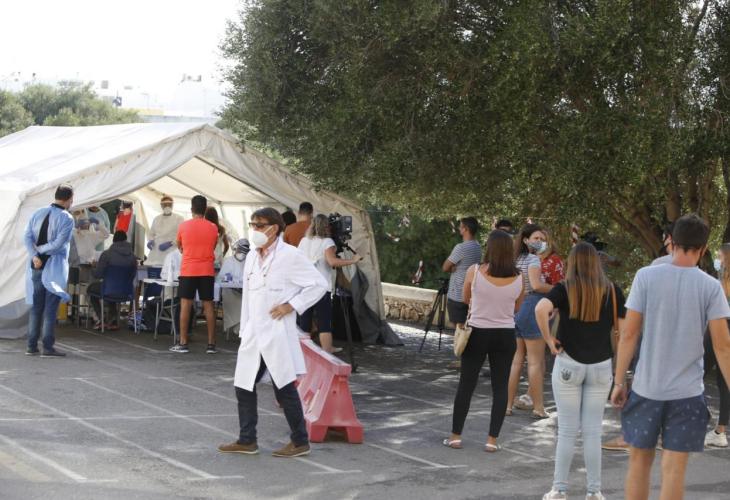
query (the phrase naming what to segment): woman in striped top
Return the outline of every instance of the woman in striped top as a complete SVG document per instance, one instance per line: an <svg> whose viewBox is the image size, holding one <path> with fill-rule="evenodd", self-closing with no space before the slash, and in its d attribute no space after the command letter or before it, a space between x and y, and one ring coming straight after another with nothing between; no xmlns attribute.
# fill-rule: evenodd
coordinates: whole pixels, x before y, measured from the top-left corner
<svg viewBox="0 0 730 500"><path fill-rule="evenodd" d="M545 412L543 398L543 381L545 369L545 344L535 318L535 306L544 295L552 289L552 285L545 283L541 274L541 263L538 255L544 252L547 246L546 235L541 226L534 224L527 224L522 228L515 241L516 265L521 272L525 297L516 316L517 351L514 357L510 375L507 414L511 414L525 358L527 356L529 393L533 402L532 418L546 418L550 416Z"/></svg>

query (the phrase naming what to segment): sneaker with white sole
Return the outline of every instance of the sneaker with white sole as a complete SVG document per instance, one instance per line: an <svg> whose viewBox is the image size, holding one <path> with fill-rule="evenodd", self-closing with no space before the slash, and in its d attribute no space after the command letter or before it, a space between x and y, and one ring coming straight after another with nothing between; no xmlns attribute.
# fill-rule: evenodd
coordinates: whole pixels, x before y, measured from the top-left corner
<svg viewBox="0 0 730 500"><path fill-rule="evenodd" d="M728 447L728 441L727 437L725 433L716 434L715 430L711 430L706 434L705 441L705 446L710 447L715 447L724 448Z"/></svg>
<svg viewBox="0 0 730 500"><path fill-rule="evenodd" d="M544 495L543 496L543 500L567 500L567 497L565 492L564 491L560 491L553 488L552 490Z"/></svg>
<svg viewBox="0 0 730 500"><path fill-rule="evenodd" d="M206 354L215 354L218 352L216 348L215 344L208 344L206 350Z"/></svg>
<svg viewBox="0 0 730 500"><path fill-rule="evenodd" d="M177 353L189 353L189 350L187 344L175 344L175 345L169 348L169 351Z"/></svg>
<svg viewBox="0 0 730 500"><path fill-rule="evenodd" d="M606 500L605 496L603 496L601 492L596 492L592 493L587 493L585 499L586 500Z"/></svg>

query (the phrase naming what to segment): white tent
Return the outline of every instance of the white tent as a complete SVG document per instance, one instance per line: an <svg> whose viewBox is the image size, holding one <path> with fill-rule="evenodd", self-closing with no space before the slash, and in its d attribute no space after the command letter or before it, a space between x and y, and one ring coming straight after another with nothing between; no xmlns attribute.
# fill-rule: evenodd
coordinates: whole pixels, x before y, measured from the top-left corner
<svg viewBox="0 0 730 500"><path fill-rule="evenodd" d="M28 257L22 241L24 230L33 211L49 204L59 183L68 182L75 188L74 206L82 207L124 197L136 199L138 221L145 225L159 212L159 200L163 193L176 199L176 209L189 210L189 198L196 194L203 194L233 226L239 235L246 236L248 219L253 210L265 206L296 208L303 201L311 201L317 213L353 215L352 247L365 257L360 267L371 284L364 301L379 317L385 318L375 242L370 220L366 211L344 198L330 192L315 190L310 180L294 174L281 164L257 151L241 145L234 137L214 127L204 124L176 123L172 124L133 124L85 127L31 127L0 139L0 225L2 237L0 247L0 338L15 338L25 334L27 327L27 307L24 303L24 278Z"/></svg>

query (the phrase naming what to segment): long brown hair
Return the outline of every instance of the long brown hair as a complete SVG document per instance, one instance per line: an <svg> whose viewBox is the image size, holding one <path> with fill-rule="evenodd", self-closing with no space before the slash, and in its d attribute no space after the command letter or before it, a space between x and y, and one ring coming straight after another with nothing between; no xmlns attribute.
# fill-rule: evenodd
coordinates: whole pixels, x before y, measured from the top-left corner
<svg viewBox="0 0 730 500"><path fill-rule="evenodd" d="M720 281L724 292L726 297L730 297L730 243L725 243L721 246L720 250L722 258L720 274Z"/></svg>
<svg viewBox="0 0 730 500"><path fill-rule="evenodd" d="M542 226L530 223L523 226L520 231L515 237L514 242L514 257L518 258L522 255L531 254L530 250L524 242L524 239L529 239L533 233L540 231L543 232Z"/></svg>
<svg viewBox="0 0 730 500"><path fill-rule="evenodd" d="M521 273L515 264L512 236L501 230L494 230L489 235L486 244L486 250L483 263L488 265L488 274L493 277L512 277L517 276Z"/></svg>
<svg viewBox="0 0 730 500"><path fill-rule="evenodd" d="M568 256L565 283L570 311L569 318L587 322L594 322L599 320L604 301L610 291L611 284L603 271L598 253L591 243L580 242L573 247Z"/></svg>

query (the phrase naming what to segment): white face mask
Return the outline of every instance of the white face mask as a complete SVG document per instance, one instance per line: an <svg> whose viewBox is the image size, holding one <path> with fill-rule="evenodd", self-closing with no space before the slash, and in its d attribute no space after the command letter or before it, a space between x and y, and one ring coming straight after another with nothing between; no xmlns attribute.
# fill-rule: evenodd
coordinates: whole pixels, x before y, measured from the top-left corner
<svg viewBox="0 0 730 500"><path fill-rule="evenodd" d="M172 207L166 206L164 207L162 207L163 213L165 215L171 215L172 213Z"/></svg>
<svg viewBox="0 0 730 500"><path fill-rule="evenodd" d="M260 231L253 231L250 237L250 242L255 248L259 248L264 246L269 242L269 238L264 232Z"/></svg>

